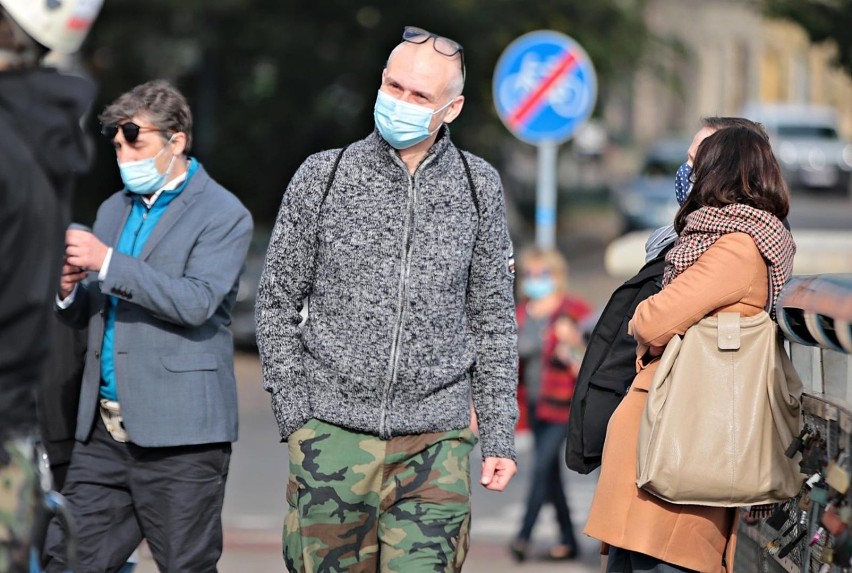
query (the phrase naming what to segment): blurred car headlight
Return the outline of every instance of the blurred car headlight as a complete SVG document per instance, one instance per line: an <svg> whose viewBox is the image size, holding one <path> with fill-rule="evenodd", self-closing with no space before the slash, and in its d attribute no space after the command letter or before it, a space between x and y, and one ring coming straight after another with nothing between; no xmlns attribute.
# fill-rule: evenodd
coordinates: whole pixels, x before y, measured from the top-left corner
<svg viewBox="0 0 852 573"><path fill-rule="evenodd" d="M779 147L778 156L781 162L787 165L794 165L797 160L797 151L795 145L789 142L782 142Z"/></svg>
<svg viewBox="0 0 852 573"><path fill-rule="evenodd" d="M815 170L823 170L826 166L826 159L825 154L822 149L815 148L811 148L808 153L807 162L809 167Z"/></svg>
<svg viewBox="0 0 852 573"><path fill-rule="evenodd" d="M847 144L842 148L841 158L841 162L840 164L843 169L848 170L852 169L852 144Z"/></svg>
<svg viewBox="0 0 852 573"><path fill-rule="evenodd" d="M647 200L643 196L633 193L631 193L623 197L621 201L622 208L626 213L633 214L641 213L648 208Z"/></svg>

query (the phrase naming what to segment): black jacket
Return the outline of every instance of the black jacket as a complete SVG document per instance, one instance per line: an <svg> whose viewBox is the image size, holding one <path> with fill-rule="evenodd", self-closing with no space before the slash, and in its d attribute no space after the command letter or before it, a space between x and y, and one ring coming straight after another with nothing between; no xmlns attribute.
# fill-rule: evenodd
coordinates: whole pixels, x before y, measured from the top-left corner
<svg viewBox="0 0 852 573"><path fill-rule="evenodd" d="M55 315L49 319L47 336L50 343L50 350L43 372L38 394L38 415L40 426L42 443L47 452L51 467L69 463L75 437L79 401L87 342L87 331L74 329L61 322L58 316Z"/></svg>
<svg viewBox="0 0 852 573"><path fill-rule="evenodd" d="M566 462L569 468L580 473L587 474L600 466L603 446L608 422L635 377L636 341L628 332L628 324L640 302L661 290L666 253L671 249L672 243L654 259L646 264L634 277L628 280L614 292L603 311L591 335L578 376L567 429Z"/></svg>
<svg viewBox="0 0 852 573"><path fill-rule="evenodd" d="M80 122L94 95L94 86L82 78L67 76L45 69L0 72L0 278L0 427L0 432L33 429L36 423L35 395L49 347L48 326L58 283L64 247L64 231L70 219L71 190L75 176L88 166L88 156Z"/></svg>

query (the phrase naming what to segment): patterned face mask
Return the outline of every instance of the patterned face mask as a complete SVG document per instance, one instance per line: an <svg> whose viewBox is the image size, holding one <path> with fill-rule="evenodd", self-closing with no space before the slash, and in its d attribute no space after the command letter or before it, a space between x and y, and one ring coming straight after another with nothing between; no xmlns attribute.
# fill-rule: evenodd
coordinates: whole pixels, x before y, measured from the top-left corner
<svg viewBox="0 0 852 573"><path fill-rule="evenodd" d="M692 182L690 179L692 172L692 167L688 162L684 162L677 170L675 180L675 193L677 201L682 206L686 199L692 188Z"/></svg>

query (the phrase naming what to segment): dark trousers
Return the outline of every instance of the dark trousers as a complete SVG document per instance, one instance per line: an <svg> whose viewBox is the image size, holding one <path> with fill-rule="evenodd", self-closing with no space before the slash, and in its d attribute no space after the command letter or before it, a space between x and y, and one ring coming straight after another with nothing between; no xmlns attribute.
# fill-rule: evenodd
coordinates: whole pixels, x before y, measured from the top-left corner
<svg viewBox="0 0 852 573"><path fill-rule="evenodd" d="M607 568L606 569L607 573L698 573L691 570L670 564L656 558L637 552L610 546L608 554Z"/></svg>
<svg viewBox="0 0 852 573"><path fill-rule="evenodd" d="M147 448L113 440L98 417L90 441L76 444L63 490L78 528L79 573L119 571L141 540L145 537L159 570L166 572L214 572L222 550L221 513L231 450L229 443L159 448ZM47 572L65 572L65 542L59 523L54 518L49 527L45 555Z"/></svg>
<svg viewBox="0 0 852 573"><path fill-rule="evenodd" d="M577 547L561 474L562 461L560 457L566 437L565 425L536 420L534 408L530 407L531 427L534 439L535 453L532 478L529 485L525 515L517 538L525 541L529 540L539 513L545 502L553 503L561 533L561 543L568 546Z"/></svg>

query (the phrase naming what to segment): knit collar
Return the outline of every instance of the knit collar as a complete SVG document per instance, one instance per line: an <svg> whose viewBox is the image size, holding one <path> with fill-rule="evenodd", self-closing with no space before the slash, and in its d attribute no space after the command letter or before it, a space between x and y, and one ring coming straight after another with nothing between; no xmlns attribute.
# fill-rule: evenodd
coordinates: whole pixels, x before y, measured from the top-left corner
<svg viewBox="0 0 852 573"><path fill-rule="evenodd" d="M424 161L432 156L442 156L451 145L450 130L449 125L443 124L439 129L437 138L424 157ZM373 132L366 139L370 144L388 154L392 153L398 155L398 151L394 148L382 137L377 128L374 128Z"/></svg>

